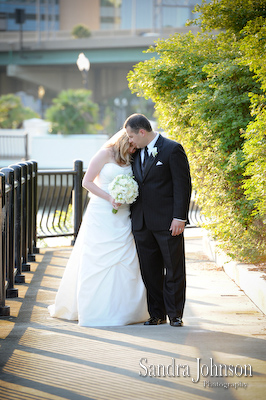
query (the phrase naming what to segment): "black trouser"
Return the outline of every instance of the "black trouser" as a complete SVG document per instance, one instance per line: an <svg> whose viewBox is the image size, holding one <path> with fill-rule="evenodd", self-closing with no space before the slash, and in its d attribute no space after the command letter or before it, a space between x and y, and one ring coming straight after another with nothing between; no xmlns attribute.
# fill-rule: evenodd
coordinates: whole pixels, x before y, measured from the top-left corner
<svg viewBox="0 0 266 400"><path fill-rule="evenodd" d="M142 277L147 290L147 294L148 308L150 316L163 318L167 315L170 317L182 317L184 308L186 284L184 246L184 239L183 234L176 236L172 236L170 231L150 231L144 225L143 229L133 232L135 239L139 258Z"/></svg>

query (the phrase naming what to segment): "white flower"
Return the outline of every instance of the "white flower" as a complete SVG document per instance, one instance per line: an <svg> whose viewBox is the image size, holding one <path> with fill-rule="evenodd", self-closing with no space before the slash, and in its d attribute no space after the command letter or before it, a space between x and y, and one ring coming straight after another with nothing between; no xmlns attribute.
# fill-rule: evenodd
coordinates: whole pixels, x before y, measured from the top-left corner
<svg viewBox="0 0 266 400"><path fill-rule="evenodd" d="M152 156L154 157L158 154L157 147L154 147L151 152Z"/></svg>
<svg viewBox="0 0 266 400"><path fill-rule="evenodd" d="M132 204L136 199L138 195L138 185L137 183L132 176L123 174L121 174L116 176L113 180L108 186L109 191L111 195L115 200L118 203L124 204L124 203L128 204ZM111 212L115 213L118 211L114 208Z"/></svg>

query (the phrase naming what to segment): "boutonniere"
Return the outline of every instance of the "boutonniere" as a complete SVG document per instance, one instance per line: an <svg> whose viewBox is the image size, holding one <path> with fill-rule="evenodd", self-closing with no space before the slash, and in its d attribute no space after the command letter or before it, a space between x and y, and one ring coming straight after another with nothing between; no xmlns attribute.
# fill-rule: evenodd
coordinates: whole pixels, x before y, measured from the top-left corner
<svg viewBox="0 0 266 400"><path fill-rule="evenodd" d="M158 154L157 147L154 147L151 152L152 156L154 157Z"/></svg>

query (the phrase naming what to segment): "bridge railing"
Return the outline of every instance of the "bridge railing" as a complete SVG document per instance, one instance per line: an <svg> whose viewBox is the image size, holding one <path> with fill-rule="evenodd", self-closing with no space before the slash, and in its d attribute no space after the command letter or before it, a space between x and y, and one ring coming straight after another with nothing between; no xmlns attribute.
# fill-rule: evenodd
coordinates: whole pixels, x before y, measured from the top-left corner
<svg viewBox="0 0 266 400"><path fill-rule="evenodd" d="M10 315L10 307L6 305L6 298L18 297L18 290L14 284L25 283L25 277L24 272L30 270L30 262L35 260L35 254L38 253L37 243L37 239L43 237L67 236L71 235L76 238L82 218L83 206L81 181L83 176L83 165L82 161L75 161L73 170L59 171L38 171L38 166L36 161L27 161L26 162L15 164L0 170L0 255L0 316L6 316ZM43 229L37 226L37 219L38 211L46 210L48 204L48 211L45 211L46 217L46 227L49 226L48 221L51 215L59 212L59 222L64 212L64 206L72 204L74 223L72 231L63 230L60 224L58 225L61 232L56 231L56 227L52 224L48 234L37 234ZM59 186L59 192L57 183L51 180L51 176L59 177L59 181L64 182L64 178L71 176L72 180L70 187L71 194L68 196L62 196L62 191L68 192L69 186L64 184ZM48 178L48 189L49 196L38 190L44 188L45 178ZM63 206L59 204L63 197ZM64 201L68 197L68 202Z"/></svg>
<svg viewBox="0 0 266 400"><path fill-rule="evenodd" d="M38 176L37 219L37 239L73 236L75 241L75 239L81 223L83 212L88 203L88 192L82 188L82 179L84 174L82 161L75 161L73 170L39 170Z"/></svg>
<svg viewBox="0 0 266 400"><path fill-rule="evenodd" d="M34 183L36 176L37 164L33 162L27 162L16 164L0 170L0 201L1 251L0 268L1 272L0 285L0 315L10 315L9 307L5 305L5 297L18 297L18 289L14 288L15 283L25 282L25 277L22 271L27 271L31 268L27 261L34 259L33 250L33 244L36 237L34 233L35 226L34 225L33 205L34 199Z"/></svg>

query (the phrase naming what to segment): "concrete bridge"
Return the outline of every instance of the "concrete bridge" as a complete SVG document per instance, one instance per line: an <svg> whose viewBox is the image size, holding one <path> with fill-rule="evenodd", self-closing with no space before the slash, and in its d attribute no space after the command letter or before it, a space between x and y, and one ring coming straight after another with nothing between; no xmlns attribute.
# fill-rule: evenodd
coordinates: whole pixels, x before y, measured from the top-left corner
<svg viewBox="0 0 266 400"><path fill-rule="evenodd" d="M1 33L0 40L0 48L1 94L23 90L23 85L27 84L28 88L41 85L54 94L63 90L71 88L78 88L82 87L81 75L76 64L79 53L83 52L90 61L91 66L88 75L88 87L93 93L93 100L99 103L117 96L128 88L127 75L134 65L141 61L154 57L154 54L143 53L159 38L166 38L175 33L185 33L190 30L197 32L198 28L183 28L172 30L174 29L164 29L164 33L137 31L133 34L129 31L112 31L108 32L94 31L91 37L82 39L73 39L68 32L57 32L57 36L38 41L35 33L28 32L24 34L23 46L21 50L18 33Z"/></svg>

